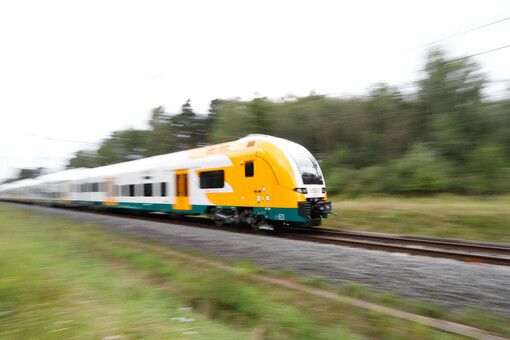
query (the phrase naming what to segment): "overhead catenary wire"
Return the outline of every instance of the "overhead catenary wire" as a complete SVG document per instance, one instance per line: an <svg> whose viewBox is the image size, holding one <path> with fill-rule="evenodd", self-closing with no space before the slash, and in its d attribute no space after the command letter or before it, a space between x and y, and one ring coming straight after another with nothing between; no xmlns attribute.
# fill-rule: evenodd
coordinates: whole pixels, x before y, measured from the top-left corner
<svg viewBox="0 0 510 340"><path fill-rule="evenodd" d="M452 59L444 61L444 62L440 64L443 65L455 62L474 57L498 51L510 47L510 44L502 46L496 48L476 53L470 55ZM418 70L410 73L410 74L415 73L426 71L426 67L422 69Z"/></svg>
<svg viewBox="0 0 510 340"><path fill-rule="evenodd" d="M30 136L48 140L56 141L73 143L84 144L97 145L97 143L82 141L71 140L67 139L55 138L42 136L34 134L27 134L25 135Z"/></svg>
<svg viewBox="0 0 510 340"><path fill-rule="evenodd" d="M500 23L505 21L510 20L510 17L505 17L507 18L502 19L486 24L458 33L442 38L433 41L422 45L417 46L401 52L401 53L405 53L419 49L425 47L437 44L440 42L454 38L480 29Z"/></svg>

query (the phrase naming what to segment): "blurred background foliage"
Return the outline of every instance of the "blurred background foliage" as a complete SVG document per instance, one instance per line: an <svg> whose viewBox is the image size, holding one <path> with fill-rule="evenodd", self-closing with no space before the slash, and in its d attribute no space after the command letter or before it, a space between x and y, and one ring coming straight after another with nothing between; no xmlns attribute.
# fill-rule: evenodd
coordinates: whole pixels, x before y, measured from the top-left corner
<svg viewBox="0 0 510 340"><path fill-rule="evenodd" d="M428 54L423 78L404 92L398 88L383 84L374 85L366 96L346 98L334 98L313 93L305 97L287 96L276 101L260 97L247 102L239 99L212 100L209 114L195 114L188 99L178 114L167 113L163 107L153 108L148 130L127 130L114 132L109 138L105 139L97 150L81 150L69 161L68 168L94 167L234 140L252 133L263 133L288 139L301 144L310 150L320 162L330 192L342 192L355 195L361 193L421 194L441 192L451 192L465 194L492 194L510 191L510 97L496 101L483 99L483 91L486 80L478 65L469 58L449 59L442 50L434 50Z"/></svg>

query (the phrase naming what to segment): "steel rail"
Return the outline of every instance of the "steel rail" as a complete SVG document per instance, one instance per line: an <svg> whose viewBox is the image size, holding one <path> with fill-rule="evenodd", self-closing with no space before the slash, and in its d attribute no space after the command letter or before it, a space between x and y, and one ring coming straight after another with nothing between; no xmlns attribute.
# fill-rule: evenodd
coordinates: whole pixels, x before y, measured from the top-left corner
<svg viewBox="0 0 510 340"><path fill-rule="evenodd" d="M366 240L359 240L340 237L323 236L319 235L296 233L289 233L279 236L284 238L328 244L340 245L361 248L411 254L416 255L422 255L432 257L455 259L466 262L483 263L487 263L501 265L510 266L510 257L504 257L494 256L487 254L472 252L453 251L446 249L420 248L401 244L377 242ZM506 254L510 255L510 251Z"/></svg>
<svg viewBox="0 0 510 340"><path fill-rule="evenodd" d="M510 266L510 245L467 242L469 241L434 238L414 238L413 236L401 235L396 236L384 234L339 230L328 228L315 228L311 229L291 228L282 229L277 231L255 230L248 228L228 226L217 226L210 220L198 217L192 217L182 220L169 219L163 215L149 213L138 216L128 216L140 219L178 224L194 227L206 228L241 233L246 233L312 242L346 246L383 251L403 253L440 258L446 258L475 263L485 263Z"/></svg>
<svg viewBox="0 0 510 340"><path fill-rule="evenodd" d="M363 232L342 230L327 228L314 228L314 230L297 228L289 228L289 231L300 233L312 233L316 235L353 239L377 242L404 244L424 247L461 250L466 251L470 251L480 253L489 253L500 254L510 256L510 244L479 242L465 240L428 237L405 235L395 235L379 233Z"/></svg>
<svg viewBox="0 0 510 340"><path fill-rule="evenodd" d="M225 226L217 226L209 219L193 217L178 220L172 219L167 214L141 213L134 214L118 211L102 211L98 213L113 216L145 220L156 222L168 223L240 233L246 233L327 244L347 246L360 248L441 258L446 258L475 263L485 263L510 266L510 245L491 243L479 243L470 241L401 235L393 236L394 235L321 228L305 229L292 227L277 231L255 230L248 228ZM64 208L84 212L87 210L66 207Z"/></svg>

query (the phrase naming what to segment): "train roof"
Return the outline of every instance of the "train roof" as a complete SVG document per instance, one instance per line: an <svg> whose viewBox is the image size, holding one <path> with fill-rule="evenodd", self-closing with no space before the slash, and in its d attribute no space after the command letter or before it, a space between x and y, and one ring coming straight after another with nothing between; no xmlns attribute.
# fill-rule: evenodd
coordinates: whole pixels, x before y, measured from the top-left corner
<svg viewBox="0 0 510 340"><path fill-rule="evenodd" d="M0 185L0 191L35 185L46 184L77 180L85 180L99 178L107 178L133 172L149 171L155 168L168 167L174 169L190 167L199 168L200 159L206 157L211 158L218 157L234 150L246 150L247 146L255 146L256 142L261 140L269 142L281 150L284 155L293 163L293 155L306 153L309 154L308 150L301 145L285 139L262 134L251 134L235 141L183 151L160 155L114 164L93 168L83 168L71 169L41 176L34 179L28 179L2 185ZM296 163L291 165L295 173L299 173L296 167ZM194 159L190 159L189 155L195 155ZM251 145L250 141L256 141Z"/></svg>

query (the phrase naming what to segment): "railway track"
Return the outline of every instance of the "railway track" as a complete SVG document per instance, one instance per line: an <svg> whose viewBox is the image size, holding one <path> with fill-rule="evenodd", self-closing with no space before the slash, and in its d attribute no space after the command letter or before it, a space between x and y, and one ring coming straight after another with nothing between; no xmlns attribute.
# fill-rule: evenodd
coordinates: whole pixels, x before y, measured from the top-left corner
<svg viewBox="0 0 510 340"><path fill-rule="evenodd" d="M290 228L283 237L294 239L347 246L386 251L453 259L460 260L465 262L486 263L510 266L510 245L505 244L469 241L449 239L401 235L396 235L351 231L330 229L328 228L317 228L313 231L297 228Z"/></svg>
<svg viewBox="0 0 510 340"><path fill-rule="evenodd" d="M214 229L232 232L258 234L266 236L345 246L408 254L451 259L474 263L486 263L498 265L510 266L510 244L491 243L462 240L404 235L398 235L341 230L326 228L305 229L301 228L288 228L278 231L254 230L248 227L232 226L218 226L208 219L196 217L192 217L182 220L169 220L167 216L159 214L144 214L135 218L163 221L194 227Z"/></svg>
<svg viewBox="0 0 510 340"><path fill-rule="evenodd" d="M486 263L498 265L510 266L510 244L479 242L463 240L388 234L342 230L327 228L319 228L307 229L291 227L277 231L255 230L245 226L217 226L210 220L198 217L189 217L185 219L173 219L167 214L152 213L132 214L126 212L100 211L101 214L177 224L193 227L213 229L241 233L257 234L266 236L345 246L399 253L441 258L446 258L475 263ZM141 227L140 233L144 233ZM77 209L82 212L85 210Z"/></svg>

